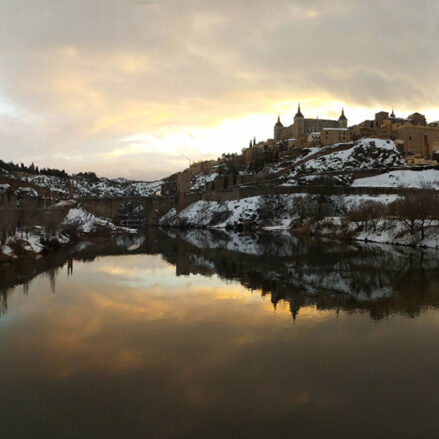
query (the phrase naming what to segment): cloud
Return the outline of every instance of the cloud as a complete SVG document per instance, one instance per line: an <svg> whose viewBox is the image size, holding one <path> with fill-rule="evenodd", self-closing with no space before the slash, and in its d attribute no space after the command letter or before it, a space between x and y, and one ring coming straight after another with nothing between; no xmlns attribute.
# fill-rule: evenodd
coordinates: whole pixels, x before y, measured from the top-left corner
<svg viewBox="0 0 439 439"><path fill-rule="evenodd" d="M394 0L364 2L348 0L325 1L257 0L251 3L237 0L166 0L156 1L97 0L33 1L0 0L0 12L3 19L0 29L0 155L7 159L63 167L72 171L91 167L101 173L151 178L177 171L184 162L183 156L189 151L193 160L218 155L223 151L239 151L253 135L270 137L272 121L263 127L244 124L242 130L233 130L227 144L215 140L224 130L224 121L247 121L253 114L268 117L282 107L292 113L296 100L306 101L308 111L323 116L332 111L331 102L344 103L354 118L362 116L365 109L396 107L402 111L435 109L439 96L436 78L439 4L433 1L422 1L422 5ZM154 171L150 167L151 155L146 151L123 150L123 138L136 135L147 136L163 148L155 156L162 163ZM197 132L208 129L210 141L179 144L175 133ZM144 166L133 168L135 160L144 160ZM179 149L182 157L176 161L174 152ZM111 151L120 151L117 158L111 155Z"/></svg>

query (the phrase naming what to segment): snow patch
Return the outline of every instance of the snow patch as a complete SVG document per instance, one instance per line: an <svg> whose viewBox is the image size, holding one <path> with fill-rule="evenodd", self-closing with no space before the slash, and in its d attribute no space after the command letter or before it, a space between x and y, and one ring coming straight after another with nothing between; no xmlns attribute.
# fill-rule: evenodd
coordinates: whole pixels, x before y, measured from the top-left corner
<svg viewBox="0 0 439 439"><path fill-rule="evenodd" d="M429 188L439 190L439 169L429 169L427 170L418 171L410 170L403 170L393 171L383 174L371 177L362 178L354 180L352 186L362 187L360 186L377 187L396 187L419 188Z"/></svg>

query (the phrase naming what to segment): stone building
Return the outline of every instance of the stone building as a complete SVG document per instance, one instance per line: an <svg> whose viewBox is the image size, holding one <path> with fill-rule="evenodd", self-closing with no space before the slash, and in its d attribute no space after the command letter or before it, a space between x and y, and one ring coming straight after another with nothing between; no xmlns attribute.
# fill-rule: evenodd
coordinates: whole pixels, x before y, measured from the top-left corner
<svg viewBox="0 0 439 439"><path fill-rule="evenodd" d="M324 128L320 133L320 141L322 146L330 145L338 143L342 143L351 141L351 134L348 128Z"/></svg>
<svg viewBox="0 0 439 439"><path fill-rule="evenodd" d="M402 140L405 151L414 154L420 155L427 159L431 159L433 155L439 148L439 128L420 125L405 125L396 128L394 131L396 140Z"/></svg>
<svg viewBox="0 0 439 439"><path fill-rule="evenodd" d="M291 139L291 138L298 139L305 135L322 131L325 128L347 128L348 122L343 109L339 119L335 120L314 118L305 118L301 111L300 104L299 104L297 113L294 117L294 124L285 127L281 122L279 116L274 128L274 139L277 141Z"/></svg>

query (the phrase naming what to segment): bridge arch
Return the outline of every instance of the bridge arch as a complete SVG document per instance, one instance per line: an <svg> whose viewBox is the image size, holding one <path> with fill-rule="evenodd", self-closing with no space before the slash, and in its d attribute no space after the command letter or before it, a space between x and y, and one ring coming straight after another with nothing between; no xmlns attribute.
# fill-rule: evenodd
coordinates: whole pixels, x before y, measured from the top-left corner
<svg viewBox="0 0 439 439"><path fill-rule="evenodd" d="M137 200L128 200L121 203L117 209L114 213L112 220L115 224L125 226L132 227L136 227L145 226L147 219L147 210L145 204Z"/></svg>
<svg viewBox="0 0 439 439"><path fill-rule="evenodd" d="M136 215L144 220L143 225L157 225L160 217L173 207L175 207L176 201L174 197L166 197L154 196L152 197L108 198L85 198L79 200L80 204L87 210L95 215L111 219L115 224L120 224L124 217L123 212L128 209L129 215L124 218L129 219L131 214L136 220ZM125 221L125 224L128 225L129 221Z"/></svg>

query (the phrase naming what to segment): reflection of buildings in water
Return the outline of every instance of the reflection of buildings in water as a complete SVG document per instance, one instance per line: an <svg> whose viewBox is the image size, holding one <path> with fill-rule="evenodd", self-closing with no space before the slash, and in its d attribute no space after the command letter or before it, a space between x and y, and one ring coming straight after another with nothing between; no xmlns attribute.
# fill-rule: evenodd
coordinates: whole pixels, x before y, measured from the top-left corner
<svg viewBox="0 0 439 439"><path fill-rule="evenodd" d="M69 258L68 260L67 267L67 272L68 276L74 275L73 274L73 258Z"/></svg>
<svg viewBox="0 0 439 439"><path fill-rule="evenodd" d="M192 231L177 238L177 275L199 274L204 275L218 274L221 278L237 280L248 289L260 291L263 296L270 295L274 308L280 300L288 302L294 320L303 306L314 306L321 310L343 310L347 312L367 311L373 319L380 319L395 313L415 316L428 306L439 307L439 289L431 288L438 279L437 269L439 264L436 252L423 251L409 248L397 249L390 246L374 246L348 243L298 240L283 234L277 255L274 236L255 238L253 247L249 246L248 236L240 249L246 248L247 253L229 249L239 247L239 235L214 233L211 237L209 231Z"/></svg>

